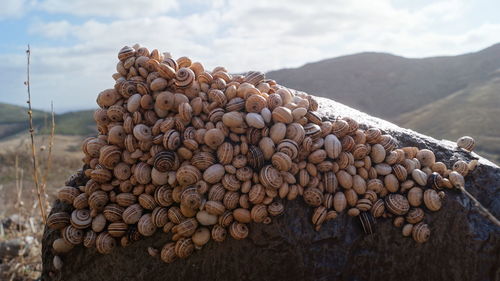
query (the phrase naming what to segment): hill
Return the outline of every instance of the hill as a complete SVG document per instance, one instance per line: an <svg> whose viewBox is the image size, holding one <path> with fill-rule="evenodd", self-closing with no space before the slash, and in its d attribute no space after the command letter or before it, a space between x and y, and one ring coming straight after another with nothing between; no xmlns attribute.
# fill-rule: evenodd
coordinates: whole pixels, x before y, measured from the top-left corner
<svg viewBox="0 0 500 281"><path fill-rule="evenodd" d="M56 128L56 134L67 135L87 135L96 133L95 123L93 119L93 110L70 112L62 114L58 114L55 116ZM0 139L7 138L27 130L29 126L28 121L27 108L15 105L0 103ZM33 125L42 133L46 133L50 132L51 120L51 113L39 110L33 110Z"/></svg>
<svg viewBox="0 0 500 281"><path fill-rule="evenodd" d="M500 103L500 88L498 88L498 76L500 72L500 43L478 52L454 56L413 59L382 53L363 53L340 57L307 64L299 68L278 70L267 73L267 77L274 79L287 86L321 96L327 97L374 115L437 138L447 138L453 140L462 135L470 135L478 139L478 150L484 153L493 160L500 162L499 142L500 138L500 116L495 108Z"/></svg>

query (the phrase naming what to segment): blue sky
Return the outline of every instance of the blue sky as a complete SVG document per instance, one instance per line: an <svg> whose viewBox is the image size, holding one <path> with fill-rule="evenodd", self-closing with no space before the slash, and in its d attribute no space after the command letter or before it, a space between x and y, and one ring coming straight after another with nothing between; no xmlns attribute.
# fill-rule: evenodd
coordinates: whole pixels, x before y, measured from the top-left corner
<svg viewBox="0 0 500 281"><path fill-rule="evenodd" d="M32 49L32 82L33 103L36 108L48 109L52 99L57 112L91 108L95 108L95 97L101 91L114 85L112 77L117 63L116 53L124 45L142 44L149 48L171 53L174 57L187 56L202 63L209 69L219 65L226 66L232 73L253 69L265 71L287 67L296 67L312 61L365 51L381 51L411 57L422 57L440 55L453 55L480 50L500 41L500 1L445 0L441 1L365 0L342 1L334 0L218 1L134 0L125 1L107 0L3 0L0 15L0 82L3 86L0 92L0 102L25 105L26 93L23 83L25 79L25 47L29 43Z"/></svg>

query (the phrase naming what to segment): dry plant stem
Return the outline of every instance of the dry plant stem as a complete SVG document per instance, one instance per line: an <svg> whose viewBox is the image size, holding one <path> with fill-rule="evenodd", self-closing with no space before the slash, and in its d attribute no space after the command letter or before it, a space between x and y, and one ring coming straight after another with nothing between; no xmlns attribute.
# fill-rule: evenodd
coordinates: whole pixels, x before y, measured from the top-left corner
<svg viewBox="0 0 500 281"><path fill-rule="evenodd" d="M31 147L33 166L33 173L34 181L37 193L38 202L40 209L42 218L44 223L46 223L46 217L45 213L44 204L42 204L42 196L40 187L38 179L38 168L36 154L34 136L33 120L32 113L33 115L31 103L30 82L30 47L28 44L28 49L26 50L27 58L27 79L25 83L27 87L28 99L27 104L28 102L28 109L29 123L30 129L29 129L31 141Z"/></svg>
<svg viewBox="0 0 500 281"><path fill-rule="evenodd" d="M500 227L500 221L492 214L471 194L463 187L461 186L458 188L468 197L472 200L475 206L479 209L480 213L484 215L484 216L492 221L496 226Z"/></svg>
<svg viewBox="0 0 500 281"><path fill-rule="evenodd" d="M52 150L54 142L55 124L55 117L53 103L51 100L51 131L49 141L49 143L47 161L44 173L42 177L42 194L46 195L46 191L45 193L46 187L48 174L50 170L51 166ZM44 202L44 206L47 211L49 208L48 198L45 195Z"/></svg>

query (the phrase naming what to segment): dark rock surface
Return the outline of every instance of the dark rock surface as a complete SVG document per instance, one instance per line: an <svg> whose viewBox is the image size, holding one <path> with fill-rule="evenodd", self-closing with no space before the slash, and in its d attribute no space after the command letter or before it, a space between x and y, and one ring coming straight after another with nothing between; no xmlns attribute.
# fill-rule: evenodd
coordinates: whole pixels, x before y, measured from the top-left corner
<svg viewBox="0 0 500 281"><path fill-rule="evenodd" d="M271 225L251 224L249 238L239 242L229 237L224 243L211 242L187 259L168 264L147 255L147 246L161 248L170 237L159 231L152 237L140 241L126 248L117 248L109 255L100 255L93 249L86 249L81 245L62 257L64 266L61 272L57 272L52 265L53 253L50 246L59 234L46 228L43 240L43 271L42 280L62 280L66 281L87 280L125 281L134 280L222 280L433 280L500 280L500 229L479 213L470 200L458 191L446 190L447 197L440 212L426 213L426 220L432 231L430 239L426 244L418 244L411 239L403 237L400 230L392 226L391 220L378 219L376 233L369 236L363 234L357 218L353 218L344 213L334 220L325 223L319 232L314 231L310 219L312 211L300 198L294 201L285 201L286 210L283 215L274 219ZM478 157L480 164L466 179L466 189L497 217L500 217L500 168L479 156L455 149L454 143L436 140L370 116L330 100L319 98L322 114L334 116L349 116L361 123L370 126L375 126L396 137L402 146L410 145L433 150L438 160L444 162L449 166L458 159L470 160ZM83 177L75 176L68 183L76 187L84 182ZM53 211L59 211L67 207L56 201Z"/></svg>

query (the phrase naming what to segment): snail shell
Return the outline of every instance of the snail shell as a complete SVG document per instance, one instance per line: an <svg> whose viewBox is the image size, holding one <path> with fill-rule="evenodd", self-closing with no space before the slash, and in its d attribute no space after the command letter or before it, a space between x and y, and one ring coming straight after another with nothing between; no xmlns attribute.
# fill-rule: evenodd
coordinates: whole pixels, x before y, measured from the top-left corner
<svg viewBox="0 0 500 281"><path fill-rule="evenodd" d="M176 243L172 242L165 244L162 249L160 255L161 260L166 263L170 263L174 262L177 258L176 254L175 253L175 247Z"/></svg>
<svg viewBox="0 0 500 281"><path fill-rule="evenodd" d="M332 159L336 159L340 154L342 147L341 143L338 138L334 135L330 134L325 137L324 146L327 153L328 157Z"/></svg>
<svg viewBox="0 0 500 281"><path fill-rule="evenodd" d="M221 202L217 201L207 201L204 206L205 210L206 211L210 214L215 215L222 215L226 209L226 207Z"/></svg>
<svg viewBox="0 0 500 281"><path fill-rule="evenodd" d="M175 79L175 85L180 88L186 88L190 86L193 82L195 78L195 74L194 73L191 69L183 67L182 67L176 72Z"/></svg>
<svg viewBox="0 0 500 281"><path fill-rule="evenodd" d="M309 205L315 207L317 207L321 205L324 199L322 191L318 189L313 187L310 187L304 190L304 192L303 197L305 202Z"/></svg>
<svg viewBox="0 0 500 281"><path fill-rule="evenodd" d="M469 170L468 164L464 161L463 160L459 160L454 163L452 169L460 174L465 177L468 174Z"/></svg>
<svg viewBox="0 0 500 281"><path fill-rule="evenodd" d="M175 252L176 256L182 259L186 258L192 254L194 250L194 244L191 238L181 238L176 242L175 247Z"/></svg>
<svg viewBox="0 0 500 281"><path fill-rule="evenodd" d="M53 213L47 218L47 222L46 223L49 228L54 229L61 229L68 225L70 222L70 216L68 213L64 212L56 212L58 213Z"/></svg>
<svg viewBox="0 0 500 281"><path fill-rule="evenodd" d="M180 236L185 237L189 237L193 235L196 230L198 226L198 221L194 218L190 218L183 221L179 224L175 226L172 228L172 232Z"/></svg>
<svg viewBox="0 0 500 281"><path fill-rule="evenodd" d="M427 186L436 190L440 190L441 189L443 184L443 180L442 176L438 173L436 172L432 172L428 177L427 182Z"/></svg>
<svg viewBox="0 0 500 281"><path fill-rule="evenodd" d="M369 199L363 198L364 199L359 199L356 204L356 208L363 212L368 211L372 208L372 203Z"/></svg>
<svg viewBox="0 0 500 281"><path fill-rule="evenodd" d="M472 137L468 136L462 136L464 137L460 137L457 141L457 146L470 152L474 149L475 145L475 141Z"/></svg>
<svg viewBox="0 0 500 281"><path fill-rule="evenodd" d="M441 199L436 191L432 189L428 189L424 192L423 199L424 203L427 208L432 211L437 211L442 208L442 203Z"/></svg>
<svg viewBox="0 0 500 281"><path fill-rule="evenodd" d="M96 241L96 248L99 253L104 254L109 254L113 250L116 245L116 240L107 232L102 232L97 236Z"/></svg>
<svg viewBox="0 0 500 281"><path fill-rule="evenodd" d="M128 229L128 225L125 223L121 221L117 222L114 222L108 225L107 229L109 234L113 237L119 238L125 235Z"/></svg>
<svg viewBox="0 0 500 281"><path fill-rule="evenodd" d="M250 114L251 113L260 113L264 107L265 108L267 106L267 102L265 98L264 97L260 95L255 94L250 96L246 99L245 106L246 111ZM248 124L248 119L247 122Z"/></svg>
<svg viewBox="0 0 500 281"><path fill-rule="evenodd" d="M164 147L168 150L176 150L180 145L181 141L179 132L178 132L175 130L171 129L171 130L166 131L163 136L162 143Z"/></svg>
<svg viewBox="0 0 500 281"><path fill-rule="evenodd" d="M213 149L215 149L224 142L225 136L223 132L219 129L218 128L214 128L209 130L205 132L204 140L205 144L206 144Z"/></svg>
<svg viewBox="0 0 500 281"><path fill-rule="evenodd" d="M385 210L385 204L383 199L378 199L377 201L373 203L371 210L372 215L376 218L380 217L384 214Z"/></svg>
<svg viewBox="0 0 500 281"><path fill-rule="evenodd" d="M247 155L248 163L254 170L259 170L264 164L265 159L264 158L264 154L260 148L253 145L249 147Z"/></svg>
<svg viewBox="0 0 500 281"><path fill-rule="evenodd" d="M338 211L336 212L341 213L347 206L347 200L343 192L339 192L335 193L333 204L335 211Z"/></svg>
<svg viewBox="0 0 500 281"><path fill-rule="evenodd" d="M238 208L234 210L233 211L233 216L236 221L243 223L250 223L252 219L251 212L247 209L242 208Z"/></svg>
<svg viewBox="0 0 500 281"><path fill-rule="evenodd" d="M415 224L418 223L424 219L424 211L420 208L413 208L407 213L406 218L407 222L411 224Z"/></svg>
<svg viewBox="0 0 500 281"><path fill-rule="evenodd" d="M148 210L152 210L156 208L157 206L157 204L153 196L148 194L147 194L144 193L140 195L138 199L139 204L145 209Z"/></svg>
<svg viewBox="0 0 500 281"><path fill-rule="evenodd" d="M71 225L76 228L79 229L84 229L90 226L92 222L92 218L90 214L90 211L86 209L77 209L72 212L71 217Z"/></svg>
<svg viewBox="0 0 500 281"><path fill-rule="evenodd" d="M172 207L168 209L168 214L167 214L170 221L176 224L178 224L184 220L185 218L178 207Z"/></svg>
<svg viewBox="0 0 500 281"><path fill-rule="evenodd" d="M423 191L421 188L417 187L413 187L408 191L408 195L407 196L409 204L414 207L417 207L421 205L423 200Z"/></svg>
<svg viewBox="0 0 500 281"><path fill-rule="evenodd" d="M283 213L284 211L284 207L282 203L275 201L268 205L268 213L272 216L277 216Z"/></svg>
<svg viewBox="0 0 500 281"><path fill-rule="evenodd" d="M194 210L199 208L200 207L202 203L202 199L196 188L197 187L191 187L184 190L181 195L181 205Z"/></svg>
<svg viewBox="0 0 500 281"><path fill-rule="evenodd" d="M267 206L263 204L254 205L251 211L251 217L254 222L258 223L262 223L268 216Z"/></svg>
<svg viewBox="0 0 500 281"><path fill-rule="evenodd" d="M100 190L92 193L89 198L88 202L91 209L102 210L106 205L109 199L109 198L106 192Z"/></svg>
<svg viewBox="0 0 500 281"><path fill-rule="evenodd" d="M229 232L232 237L237 240L241 240L246 238L248 236L249 232L248 228L245 224L237 222L233 222L230 226L229 228Z"/></svg>
<svg viewBox="0 0 500 281"><path fill-rule="evenodd" d="M115 200L118 205L123 207L127 207L135 203L136 203L137 199L136 196L131 193L121 193L116 196L116 200Z"/></svg>
<svg viewBox="0 0 500 281"><path fill-rule="evenodd" d="M138 204L133 204L125 209L123 212L122 217L123 221L128 224L134 224L138 222L141 217L143 212L143 208Z"/></svg>
<svg viewBox="0 0 500 281"><path fill-rule="evenodd" d="M208 228L204 227L201 227L197 229L193 235L192 238L193 243L198 247L202 247L204 245L209 242L211 235L210 231Z"/></svg>
<svg viewBox="0 0 500 281"><path fill-rule="evenodd" d="M160 206L167 207L173 204L174 202L172 189L167 187L168 186L159 186L155 191L154 196L155 200Z"/></svg>
<svg viewBox="0 0 500 281"><path fill-rule="evenodd" d="M297 158L299 152L299 148L298 144L294 141L289 139L284 139L278 144L277 149L278 152L282 152L286 154L293 160Z"/></svg>
<svg viewBox="0 0 500 281"><path fill-rule="evenodd" d="M415 181L415 182L421 186L426 186L428 177L426 173L419 169L414 169L412 172L412 177Z"/></svg>
<svg viewBox="0 0 500 281"><path fill-rule="evenodd" d="M449 179L452 184L457 188L463 188L465 187L465 183L464 178L461 174L456 171L452 171L449 175Z"/></svg>
<svg viewBox="0 0 500 281"><path fill-rule="evenodd" d="M293 116L291 110L285 107L279 106L280 107L276 107L272 112L272 118L275 123L282 123L289 124L293 122Z"/></svg>
<svg viewBox="0 0 500 281"><path fill-rule="evenodd" d="M58 194L58 199L67 204L71 204L72 205L75 199L80 193L80 191L76 188L70 186L66 186L59 189Z"/></svg>
<svg viewBox="0 0 500 281"><path fill-rule="evenodd" d="M83 245L87 248L91 248L95 247L95 243L96 241L97 235L94 231L90 230L89 230L85 233L83 241Z"/></svg>
<svg viewBox="0 0 500 281"><path fill-rule="evenodd" d="M81 243L82 243L84 234L83 230L79 229L76 228L71 225L67 225L62 231L62 236L65 241L73 245L77 245Z"/></svg>
<svg viewBox="0 0 500 281"><path fill-rule="evenodd" d="M97 216L93 218L92 222L91 227L94 232L98 233L103 231L106 225L106 219L103 214L98 214Z"/></svg>
<svg viewBox="0 0 500 281"><path fill-rule="evenodd" d="M193 184L201 180L202 176L201 172L194 166L190 165L186 165L181 167L177 170L176 175L177 180L181 185L185 186Z"/></svg>
<svg viewBox="0 0 500 281"><path fill-rule="evenodd" d="M225 239L227 235L227 232L225 228L219 225L214 225L211 232L212 239L217 242L223 242Z"/></svg>
<svg viewBox="0 0 500 281"><path fill-rule="evenodd" d="M156 207L153 211L151 215L151 219L154 225L160 228L166 225L169 220L168 217L168 209L166 208L160 207Z"/></svg>
<svg viewBox="0 0 500 281"><path fill-rule="evenodd" d="M369 235L374 233L375 231L375 222L376 222L374 218L370 212L361 212L359 215L359 220L361 224L363 230L365 234Z"/></svg>
<svg viewBox="0 0 500 281"><path fill-rule="evenodd" d="M196 218L201 225L206 225L204 226L212 225L216 224L218 220L218 217L209 213L206 211L200 211L196 214Z"/></svg>
<svg viewBox="0 0 500 281"><path fill-rule="evenodd" d="M270 165L266 165L260 170L259 177L260 182L266 187L276 190L279 189L283 182L283 179L280 173L277 169Z"/></svg>
<svg viewBox="0 0 500 281"><path fill-rule="evenodd" d="M409 210L410 206L408 201L403 195L397 194L390 194L385 198L385 202L387 210L396 215L402 215L406 214Z"/></svg>
<svg viewBox="0 0 500 281"><path fill-rule="evenodd" d="M420 163L423 167L432 167L432 166L435 162L435 157L434 153L430 150L426 149L423 149L418 152L417 151L416 157Z"/></svg>
<svg viewBox="0 0 500 281"><path fill-rule="evenodd" d="M414 240L418 243L424 243L428 241L431 232L427 224L426 224L422 222L413 226L412 232L412 236Z"/></svg>
<svg viewBox="0 0 500 281"><path fill-rule="evenodd" d="M312 218L312 223L317 226L320 226L325 220L327 215L327 211L325 207L324 206L320 206L316 208L315 207Z"/></svg>
<svg viewBox="0 0 500 281"><path fill-rule="evenodd" d="M70 251L74 248L74 245L68 242L64 239L63 238L59 238L53 241L52 246L55 252L58 253L66 253Z"/></svg>

